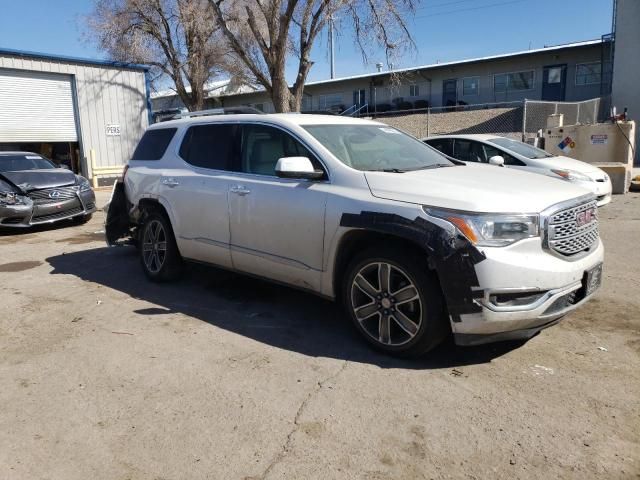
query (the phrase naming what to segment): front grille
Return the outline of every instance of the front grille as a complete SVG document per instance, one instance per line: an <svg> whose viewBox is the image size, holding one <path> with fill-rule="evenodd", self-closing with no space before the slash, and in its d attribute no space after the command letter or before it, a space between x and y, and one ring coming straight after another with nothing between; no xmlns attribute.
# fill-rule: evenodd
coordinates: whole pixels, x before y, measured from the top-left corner
<svg viewBox="0 0 640 480"><path fill-rule="evenodd" d="M77 198L78 186L68 186L66 187L60 187L31 191L28 195L33 201L35 205L43 205L55 203L66 200Z"/></svg>
<svg viewBox="0 0 640 480"><path fill-rule="evenodd" d="M32 224L41 223L53 220L61 219L69 217L81 213L85 210L81 206L47 215L35 216L33 217L31 222Z"/></svg>
<svg viewBox="0 0 640 480"><path fill-rule="evenodd" d="M551 250L565 256L569 257L588 250L597 242L599 238L596 201L592 200L566 209L561 210L549 216L547 227L547 247ZM578 220L586 215L591 215L592 219L588 223L580 225Z"/></svg>

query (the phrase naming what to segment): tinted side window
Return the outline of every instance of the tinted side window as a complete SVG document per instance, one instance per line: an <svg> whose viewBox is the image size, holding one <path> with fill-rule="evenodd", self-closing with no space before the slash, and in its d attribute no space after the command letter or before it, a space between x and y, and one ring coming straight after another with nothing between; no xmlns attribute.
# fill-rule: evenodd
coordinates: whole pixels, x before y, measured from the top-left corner
<svg viewBox="0 0 640 480"><path fill-rule="evenodd" d="M488 145L484 144L483 146L487 160L494 156L502 156L505 161L505 165L516 166L526 166L526 164L503 151Z"/></svg>
<svg viewBox="0 0 640 480"><path fill-rule="evenodd" d="M308 149L293 137L280 129L262 125L243 125L242 130L242 141L241 172L276 176L275 167L279 159L285 157L300 156L309 158L316 170L323 170L322 166Z"/></svg>
<svg viewBox="0 0 640 480"><path fill-rule="evenodd" d="M222 170L233 170L234 158L237 151L236 147L236 132L238 127L236 125L220 124L211 124L207 125L199 125L190 127L186 133L180 148L180 155L185 161L194 166L211 169Z"/></svg>
<svg viewBox="0 0 640 480"><path fill-rule="evenodd" d="M446 155L453 156L453 139L434 139L426 142L426 143L440 151Z"/></svg>
<svg viewBox="0 0 640 480"><path fill-rule="evenodd" d="M175 128L167 128L163 129L157 129L147 130L141 139L132 156L132 160L159 160L164 154L177 129Z"/></svg>
<svg viewBox="0 0 640 480"><path fill-rule="evenodd" d="M460 139L456 139L455 142L454 154L455 158L463 161L476 162L480 163L485 161L482 146L477 142L469 140Z"/></svg>

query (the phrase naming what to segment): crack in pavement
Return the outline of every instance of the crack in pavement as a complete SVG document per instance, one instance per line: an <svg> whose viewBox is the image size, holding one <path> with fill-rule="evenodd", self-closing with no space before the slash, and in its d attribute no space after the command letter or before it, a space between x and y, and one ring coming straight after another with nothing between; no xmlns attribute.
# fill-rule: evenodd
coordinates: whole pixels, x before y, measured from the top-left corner
<svg viewBox="0 0 640 480"><path fill-rule="evenodd" d="M298 431L300 418L310 400L320 392L326 383L337 378L347 367L349 363L346 359L341 367L334 373L322 380L318 381L313 390L308 393L298 408L293 421L293 427L287 436L284 444L278 453L259 477L245 477L245 480L263 480L267 477L274 467L280 463L288 454L292 445L293 435Z"/></svg>

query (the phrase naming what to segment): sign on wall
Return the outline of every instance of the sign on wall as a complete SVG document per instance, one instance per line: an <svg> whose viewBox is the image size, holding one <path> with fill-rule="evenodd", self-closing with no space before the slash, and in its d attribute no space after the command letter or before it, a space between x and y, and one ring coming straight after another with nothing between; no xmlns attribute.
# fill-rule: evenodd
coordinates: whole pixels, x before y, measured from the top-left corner
<svg viewBox="0 0 640 480"><path fill-rule="evenodd" d="M110 124L106 126L106 135L109 136L120 136L121 134L121 129L120 124Z"/></svg>

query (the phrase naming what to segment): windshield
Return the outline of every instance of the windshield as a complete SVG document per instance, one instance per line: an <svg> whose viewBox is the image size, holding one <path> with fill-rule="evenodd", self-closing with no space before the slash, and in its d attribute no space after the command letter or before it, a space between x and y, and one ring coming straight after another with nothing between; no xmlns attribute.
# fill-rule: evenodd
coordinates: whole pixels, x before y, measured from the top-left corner
<svg viewBox="0 0 640 480"><path fill-rule="evenodd" d="M413 138L393 128L380 125L311 125L303 127L343 163L355 169L363 171L387 171L400 172L444 166L454 166L454 163L432 148Z"/></svg>
<svg viewBox="0 0 640 480"><path fill-rule="evenodd" d="M499 137L488 140L489 142L519 154L530 159L537 159L554 157L543 150L542 150L522 142L507 138Z"/></svg>
<svg viewBox="0 0 640 480"><path fill-rule="evenodd" d="M56 168L52 162L36 154L12 154L10 155L0 155L0 172L20 171L42 169L52 169Z"/></svg>

